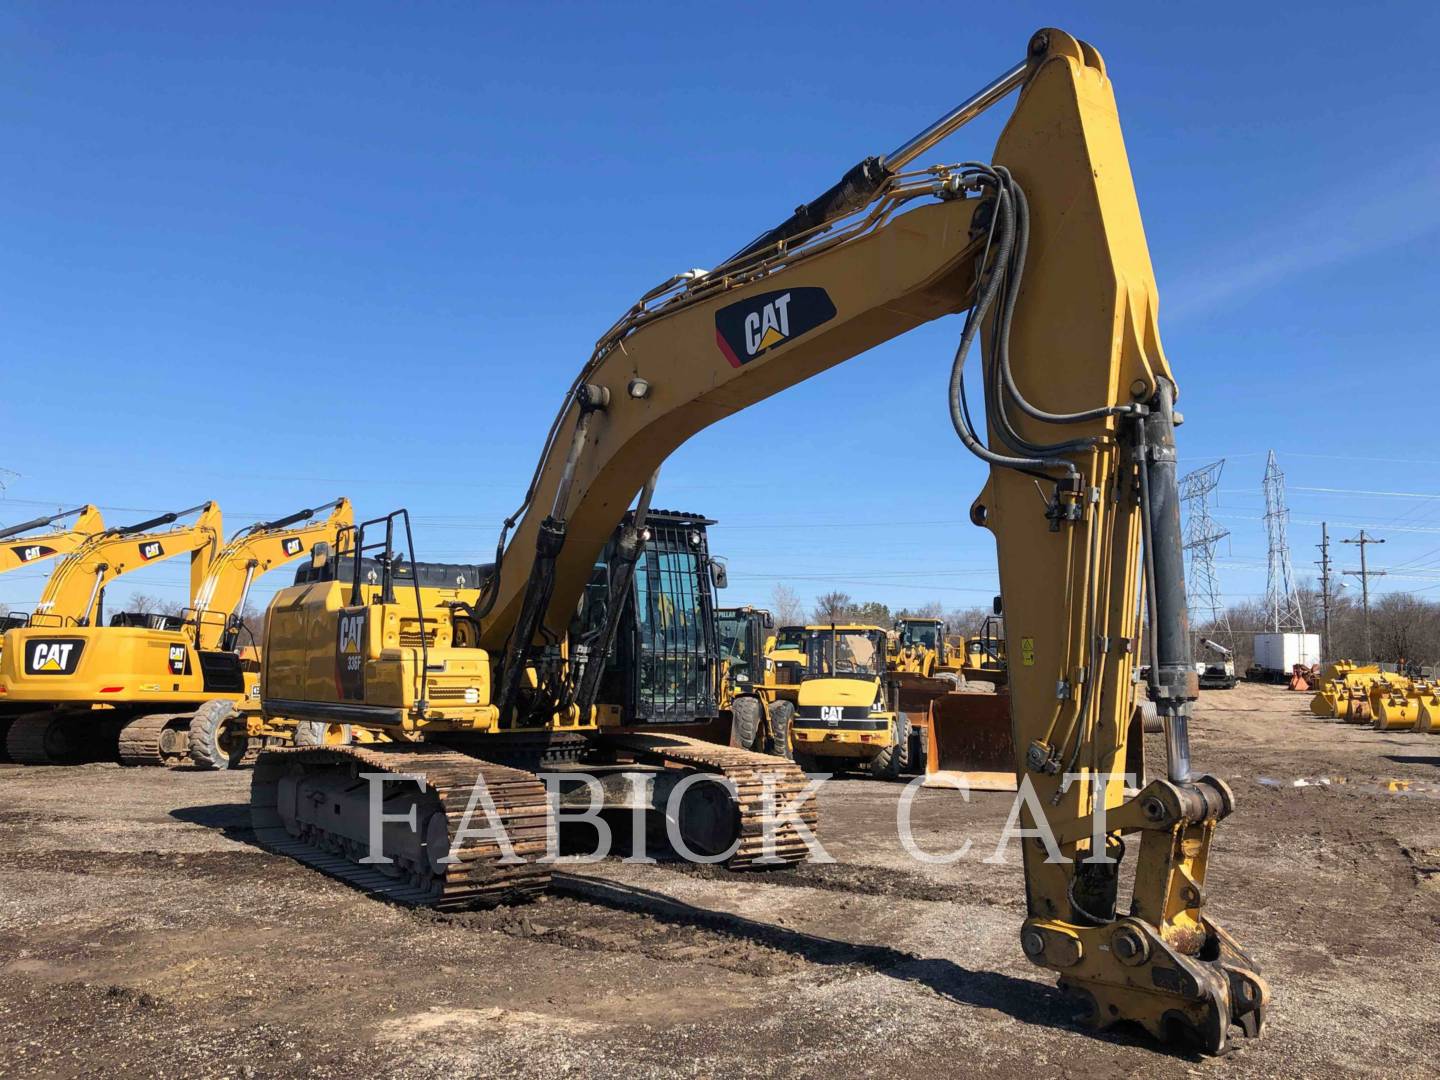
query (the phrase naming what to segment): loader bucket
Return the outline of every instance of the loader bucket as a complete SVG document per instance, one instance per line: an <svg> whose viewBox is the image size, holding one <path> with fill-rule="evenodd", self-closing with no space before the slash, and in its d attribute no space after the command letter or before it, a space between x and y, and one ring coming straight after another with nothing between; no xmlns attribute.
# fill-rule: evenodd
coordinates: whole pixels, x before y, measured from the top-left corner
<svg viewBox="0 0 1440 1080"><path fill-rule="evenodd" d="M1009 694L1002 686L997 693L951 693L935 698L929 705L925 787L955 787L963 784L971 790L1017 792L1016 765L1011 723Z"/></svg>

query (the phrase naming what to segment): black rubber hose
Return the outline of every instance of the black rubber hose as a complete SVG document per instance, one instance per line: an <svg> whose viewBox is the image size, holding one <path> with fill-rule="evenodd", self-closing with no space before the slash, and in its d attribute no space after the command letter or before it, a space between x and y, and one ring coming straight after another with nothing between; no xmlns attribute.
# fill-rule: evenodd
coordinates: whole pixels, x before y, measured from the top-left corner
<svg viewBox="0 0 1440 1080"><path fill-rule="evenodd" d="M1078 423L1118 415L1127 415L1132 411L1129 406L1104 406L1073 413L1052 413L1038 408L1025 399L1014 380L1009 357L1009 333L1028 251L1029 233L1029 216L1028 201L1020 185L1015 182L1006 167L998 166L993 170L1011 193L1015 206L1017 223L1016 258L1007 295L1002 308L998 338L1000 365L1006 392L1022 412L1034 419L1057 424ZM1095 445L1093 437L1088 445Z"/></svg>

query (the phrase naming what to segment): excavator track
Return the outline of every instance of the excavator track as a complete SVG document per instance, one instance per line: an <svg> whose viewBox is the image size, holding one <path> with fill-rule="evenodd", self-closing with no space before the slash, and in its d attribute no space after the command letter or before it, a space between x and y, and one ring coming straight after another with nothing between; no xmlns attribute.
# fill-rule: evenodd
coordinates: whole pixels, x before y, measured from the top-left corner
<svg viewBox="0 0 1440 1080"><path fill-rule="evenodd" d="M407 905L449 910L525 901L544 892L550 881L550 864L542 861L556 824L545 787L535 775L436 746L407 744L403 746L286 747L262 750L256 762L251 791L252 826L260 843L276 853L286 855L379 898ZM466 838L454 852L459 860L442 866L430 861L429 847L438 836L417 813L419 834L427 838L423 860L408 859L398 852L390 865L358 863L370 850L355 835L329 830L314 821L301 821L297 812L282 805L286 798L322 800L323 796L301 792L301 781L310 779L355 791L368 784L361 773L391 772L415 778L416 805L434 806L444 815L446 844L453 845L478 779L482 778L514 851L525 862L502 865L503 850L491 838ZM489 821L478 803L469 826L472 831L486 828Z"/></svg>
<svg viewBox="0 0 1440 1080"><path fill-rule="evenodd" d="M106 735L114 730L92 719L93 714L86 710L48 709L14 716L5 735L5 754L13 763L27 765L71 765L93 760L109 760L111 754L106 748Z"/></svg>
<svg viewBox="0 0 1440 1080"><path fill-rule="evenodd" d="M738 845L722 865L731 870L769 868L803 862L809 850L801 831L791 820L778 820L768 809L764 796L767 779L771 779L775 802L783 806L803 791L809 781L803 771L790 760L679 735L639 733L601 735L599 744L632 755L639 761L678 765L725 778L735 785L738 825ZM817 833L818 815L813 794L800 805L797 815L812 835ZM767 850L766 831L773 832L773 842Z"/></svg>
<svg viewBox="0 0 1440 1080"><path fill-rule="evenodd" d="M146 714L131 720L120 730L118 744L118 759L123 766L161 766L172 768L188 763L188 730L192 712Z"/></svg>

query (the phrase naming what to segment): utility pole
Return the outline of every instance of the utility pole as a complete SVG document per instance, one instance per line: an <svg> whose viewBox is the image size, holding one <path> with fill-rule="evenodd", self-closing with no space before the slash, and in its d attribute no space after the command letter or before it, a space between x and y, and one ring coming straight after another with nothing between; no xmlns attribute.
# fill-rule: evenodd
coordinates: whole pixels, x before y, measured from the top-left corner
<svg viewBox="0 0 1440 1080"><path fill-rule="evenodd" d="M1358 537L1341 541L1348 544L1358 544L1360 549L1360 570L1346 570L1346 574L1360 577L1362 584L1362 604L1364 616L1364 639L1367 662L1375 658L1371 640L1370 610L1368 596L1368 581L1370 576L1385 576L1386 570L1369 571L1366 562L1366 546L1370 544L1384 544L1385 540L1367 536L1363 528Z"/></svg>
<svg viewBox="0 0 1440 1080"><path fill-rule="evenodd" d="M1330 619L1331 597L1330 579L1331 563L1329 554L1328 523L1322 521L1322 542L1318 545L1323 556L1317 563L1321 571L1322 605L1322 657L1328 661L1333 659L1330 649Z"/></svg>

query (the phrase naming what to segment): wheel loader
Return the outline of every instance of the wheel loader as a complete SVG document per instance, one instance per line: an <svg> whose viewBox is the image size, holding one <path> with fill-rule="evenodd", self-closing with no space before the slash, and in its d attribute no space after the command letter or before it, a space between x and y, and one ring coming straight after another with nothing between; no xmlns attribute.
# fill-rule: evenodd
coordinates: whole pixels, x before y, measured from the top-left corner
<svg viewBox="0 0 1440 1080"><path fill-rule="evenodd" d="M353 578L275 599L268 625L290 624L264 651L262 710L271 715L381 727L397 741L379 746L263 749L252 782L252 819L260 842L395 901L445 907L524 900L547 887L556 814L535 766L574 759L601 772L599 810L643 806L662 785L680 800L678 839L735 867L800 857L814 806L798 768L783 759L626 723L616 698L601 689L607 672L683 727L706 687L693 645L708 632L695 615L699 557L682 547L650 552L645 522L658 468L671 452L704 427L936 318L961 315L942 400L961 443L990 470L968 517L996 538L1005 621L1014 771L1030 794L1022 818L1052 831L1060 858L1028 841L1023 848L1027 912L1017 936L1025 957L1057 975L1099 1026L1135 1021L1157 1037L1186 1037L1208 1054L1228 1048L1232 1031L1260 1035L1270 992L1253 959L1207 914L1206 870L1214 834L1236 805L1229 787L1192 766L1187 724L1198 690L1186 617L1175 444L1177 384L1159 340L1157 291L1106 65L1095 48L1057 29L1041 30L1007 71L890 153L865 157L834 185L713 268L675 274L627 307L571 381L517 509L506 519L476 596L441 606L394 582L402 515L362 526ZM1147 691L1166 730L1164 774L1132 787L1125 774L1141 632L1148 636ZM919 163L944 138L1012 93L1017 98L989 161ZM624 603L644 558L645 609L657 616L652 652L615 652ZM573 625L585 593L603 598L592 621ZM871 714L870 681L857 679L854 707ZM973 394L964 376L973 351L982 381ZM360 574L368 550L379 565L375 582ZM588 589L602 552L605 587ZM649 769L637 789L625 772ZM385 827L369 829L372 805Z"/></svg>
<svg viewBox="0 0 1440 1080"><path fill-rule="evenodd" d="M771 612L750 606L717 610L717 621L723 668L721 709L731 715L730 745L788 756L790 730L799 690L799 674L791 670L781 671L780 664L794 664L799 655L792 647L798 639L787 633L785 647L781 648Z"/></svg>
<svg viewBox="0 0 1440 1080"><path fill-rule="evenodd" d="M807 773L860 770L878 779L896 779L918 760L918 742L907 715L899 709L897 684L890 669L887 631L878 626L862 624L807 625L803 642L805 658L790 735L793 759Z"/></svg>
<svg viewBox="0 0 1440 1080"><path fill-rule="evenodd" d="M218 505L205 503L194 523L165 533L127 533L80 549L60 569L82 584L93 566L94 590L111 570L99 570L100 560L121 560L127 547L149 561L192 550L190 605L178 614L115 612L106 625L100 616L57 622L54 613L32 616L28 627L7 631L0 661L0 697L18 711L7 736L8 755L18 763L38 765L116 758L125 765L179 765L193 759L209 768L229 768L242 758L248 745L247 716L259 710L259 663L241 616L252 585L267 571L302 556L317 542L332 545L342 542L353 518L348 500L341 500L241 529L221 548L221 517Z"/></svg>

